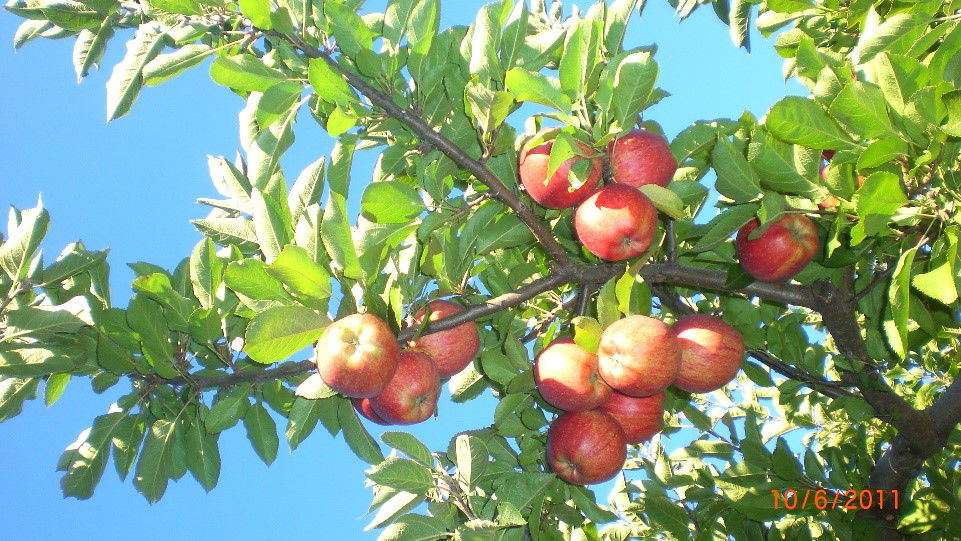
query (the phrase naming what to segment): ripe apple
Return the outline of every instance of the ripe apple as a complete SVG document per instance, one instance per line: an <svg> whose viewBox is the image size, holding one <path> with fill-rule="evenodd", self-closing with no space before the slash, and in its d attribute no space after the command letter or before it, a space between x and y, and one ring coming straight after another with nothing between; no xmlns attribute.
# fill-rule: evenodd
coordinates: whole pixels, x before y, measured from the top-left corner
<svg viewBox="0 0 961 541"><path fill-rule="evenodd" d="M401 425L413 424L426 420L434 414L440 392L440 380L437 369L429 356L419 351L405 350L400 352L396 372L383 390L370 400L371 407L378 416L389 423Z"/></svg>
<svg viewBox="0 0 961 541"><path fill-rule="evenodd" d="M662 392L646 397L633 397L614 391L611 396L599 406L598 410L608 414L616 420L623 430L627 444L637 444L650 440L654 435L663 429L663 404L666 394Z"/></svg>
<svg viewBox="0 0 961 541"><path fill-rule="evenodd" d="M813 258L819 248L819 239L816 227L810 219L800 214L786 214L770 225L760 237L749 241L749 235L761 225L756 218L740 229L736 238L736 250L739 261L744 270L758 280L768 282L779 282L788 280L802 270Z"/></svg>
<svg viewBox="0 0 961 541"><path fill-rule="evenodd" d="M391 424L379 416L373 409L371 405L371 398L350 398L351 402L356 411L362 416L375 423L381 425L388 425Z"/></svg>
<svg viewBox="0 0 961 541"><path fill-rule="evenodd" d="M600 376L598 370L598 357L569 339L560 339L552 342L536 357L534 365L534 376L538 391L548 403L562 410L569 411L582 411L592 409L609 397L612 391Z"/></svg>
<svg viewBox="0 0 961 541"><path fill-rule="evenodd" d="M659 134L642 130L636 130L611 142L608 149L612 175L614 182L637 187L648 184L656 184L665 188L670 183L678 166L667 140Z"/></svg>
<svg viewBox="0 0 961 541"><path fill-rule="evenodd" d="M476 325L472 320L447 330L440 331L422 336L409 342L410 348L424 352L433 360L442 379L455 375L468 366L479 351L480 341ZM463 307L453 302L439 299L427 303L430 310L430 321L435 321L464 311ZM424 322L427 306L414 316L412 326L416 328Z"/></svg>
<svg viewBox="0 0 961 541"><path fill-rule="evenodd" d="M678 388L689 392L704 393L719 389L734 379L742 364L745 352L743 338L737 330L717 317L705 315L693 315L682 318L672 326L681 348L681 361L680 370L674 384Z"/></svg>
<svg viewBox="0 0 961 541"><path fill-rule="evenodd" d="M550 468L562 479L573 484L594 484L606 481L614 477L623 467L626 456L626 444L624 432L613 417L598 410L564 413L552 422L548 432L547 455Z"/></svg>
<svg viewBox="0 0 961 541"><path fill-rule="evenodd" d="M673 382L678 372L680 363L680 347L674 334L668 326L659 320L640 315L632 315L612 323L602 333L598 348L600 375L614 390L635 397L651 396L664 390Z"/></svg>
<svg viewBox="0 0 961 541"><path fill-rule="evenodd" d="M330 388L346 396L354 398L368 398L378 394L392 377L396 369L399 350L396 337L384 321L369 313L356 313L333 322L324 332L315 347L315 359L319 375Z"/></svg>
<svg viewBox="0 0 961 541"><path fill-rule="evenodd" d="M519 177L528 194L540 205L548 208L557 209L572 207L583 201L600 187L602 179L603 163L600 158L587 158L580 156L574 156L560 164L548 181L547 176L550 153L554 143L554 139L550 139L535 146L526 143L521 150L519 160ZM586 180L579 188L572 190L569 178L569 172L576 163L586 159L590 159L590 168ZM557 127L539 132L531 141L557 131ZM594 152L587 144L578 144L579 149L586 154Z"/></svg>
<svg viewBox="0 0 961 541"><path fill-rule="evenodd" d="M607 261L621 261L641 254L650 246L657 229L657 211L648 198L635 188L622 184L612 184L603 188L591 196L576 209L574 219L575 229L580 242L593 254Z"/></svg>

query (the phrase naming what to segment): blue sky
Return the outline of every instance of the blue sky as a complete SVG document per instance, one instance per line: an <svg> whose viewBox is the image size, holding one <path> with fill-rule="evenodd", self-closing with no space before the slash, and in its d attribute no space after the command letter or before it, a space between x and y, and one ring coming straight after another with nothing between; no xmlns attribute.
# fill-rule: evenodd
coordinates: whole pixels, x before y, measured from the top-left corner
<svg viewBox="0 0 961 541"><path fill-rule="evenodd" d="M80 239L91 249L111 248L113 303L125 307L133 274L125 263L144 260L170 268L188 253L201 236L187 221L207 213L195 200L215 195L206 171L206 154L232 156L238 146L237 115L244 102L226 89L210 82L205 65L157 88L146 88L128 116L106 125L104 83L124 50L119 36L109 45L104 72L95 72L78 87L70 61L72 40L32 42L15 54L10 41L20 20L6 12L0 15L0 71L6 82L0 86L0 115L7 135L0 149L0 206L32 207L41 192L53 221L44 248L50 262L65 244ZM189 477L170 485L161 502L150 507L128 481L121 483L110 464L92 500L62 499L55 464L63 449L127 387L124 383L98 397L85 381L73 381L59 403L47 410L39 400L27 404L22 415L0 425L0 510L0 537L11 539L113 538L131 534L141 539L317 536L335 539L375 538L377 532L361 533L371 494L363 485L365 464L320 428L291 455L282 441L279 459L268 469L256 456L239 426L221 435L222 472L218 487L209 495ZM803 92L799 86L782 82L780 59L755 31L751 55L732 46L726 29L707 6L679 25L666 1L653 0L640 21L635 17L625 42L628 47L658 43L661 86L673 95L648 111L672 137L694 120L738 116L745 108L760 116L782 95ZM411 429L434 449L443 449L454 432L489 425L494 401L486 396L463 406L442 401L440 417ZM297 128L297 141L283 163L290 176L331 149L330 139L313 123L302 121ZM443 24L469 24L482 1L443 2ZM372 153L356 158L353 193L358 195L373 166ZM510 118L518 126L523 118Z"/></svg>

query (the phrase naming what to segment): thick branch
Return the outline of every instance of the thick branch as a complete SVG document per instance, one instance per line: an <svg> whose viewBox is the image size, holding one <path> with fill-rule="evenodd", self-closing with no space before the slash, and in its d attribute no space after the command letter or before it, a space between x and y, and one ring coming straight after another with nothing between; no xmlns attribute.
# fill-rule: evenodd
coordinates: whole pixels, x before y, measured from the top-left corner
<svg viewBox="0 0 961 541"><path fill-rule="evenodd" d="M790 379L802 382L809 386L813 390L830 398L853 397L852 393L844 388L843 384L822 379L794 367L784 362L765 350L749 350L747 353L773 370Z"/></svg>
<svg viewBox="0 0 961 541"><path fill-rule="evenodd" d="M360 76L344 68L327 52L304 43L295 37L279 34L274 34L291 42L308 57L323 59L334 69L343 75L349 84L392 117L406 125L410 131L439 150L458 165L472 174L492 191L501 202L508 206L531 231L537 240L553 260L561 264L570 264L570 259L566 252L543 222L480 161L472 157L407 108L401 107L390 97L371 85Z"/></svg>

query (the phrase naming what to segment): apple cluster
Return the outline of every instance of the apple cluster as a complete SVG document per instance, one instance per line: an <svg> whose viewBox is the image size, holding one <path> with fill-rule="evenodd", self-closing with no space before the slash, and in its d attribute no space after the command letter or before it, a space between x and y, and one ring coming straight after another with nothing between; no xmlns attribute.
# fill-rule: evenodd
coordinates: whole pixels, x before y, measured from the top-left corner
<svg viewBox="0 0 961 541"><path fill-rule="evenodd" d="M469 321L449 329L422 336L408 342L406 349L400 349L396 336L384 321L370 313L357 313L337 320L326 329L315 347L315 360L319 376L331 389L350 398L355 408L362 416L378 424L408 425L424 421L435 414L440 391L440 382L464 369L478 353L480 342L476 324ZM427 319L433 321L460 313L465 309L452 301L434 300L413 316L412 327L419 327Z"/></svg>
<svg viewBox="0 0 961 541"><path fill-rule="evenodd" d="M665 392L670 385L687 392L704 393L719 389L735 378L744 358L744 340L738 331L717 317L702 315L686 316L670 326L657 319L640 315L632 315L612 323L602 332L595 353L569 339L558 339L547 346L535 359L534 374L536 386L545 401L564 412L553 421L548 431L547 457L551 469L565 481L576 484L594 484L609 480L623 468L627 445L646 442L662 429Z"/></svg>
<svg viewBox="0 0 961 541"><path fill-rule="evenodd" d="M639 255L648 249L657 231L657 212L650 199L636 188L648 184L655 184L664 187L671 181L678 165L665 138L653 132L637 130L611 141L607 148L606 157L614 183L604 186L603 172L605 156L596 152L586 143L577 143L579 153L561 163L548 179L550 156L559 128L552 128L538 133L522 147L519 158L519 176L528 194L541 206L554 209L577 207L574 216L574 227L579 240L591 253L607 261L622 261ZM588 160L586 180L574 189L569 180L571 170L583 160Z"/></svg>
<svg viewBox="0 0 961 541"><path fill-rule="evenodd" d="M638 256L649 248L657 231L657 211L650 199L636 188L650 184L666 187L671 181L678 165L665 138L653 132L636 130L611 141L605 154L597 153L587 144L578 141L576 154L558 165L552 175L548 178L550 155L560 128L550 128L537 133L521 149L518 166L519 176L528 195L541 206L553 209L577 207L574 213L574 228L580 242L589 252L606 261L621 261ZM786 214L754 233L761 225L756 218L741 228L735 241L740 265L755 279L768 282L787 281L798 273L812 260L818 249L819 239L816 227L810 219L800 214ZM586 178L577 188L571 184L571 170L583 160L588 160ZM614 183L605 185L603 174L605 159Z"/></svg>

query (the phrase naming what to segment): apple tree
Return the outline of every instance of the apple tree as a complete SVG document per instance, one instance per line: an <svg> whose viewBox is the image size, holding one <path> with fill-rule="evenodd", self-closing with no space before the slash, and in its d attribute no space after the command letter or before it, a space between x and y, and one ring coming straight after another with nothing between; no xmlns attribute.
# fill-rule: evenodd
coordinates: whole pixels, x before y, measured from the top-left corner
<svg viewBox="0 0 961 541"><path fill-rule="evenodd" d="M210 177L221 198L202 200L211 213L193 222L204 237L173 271L145 263L135 265L134 293L126 307L111 304L106 253L72 243L52 262L38 255L51 218L44 206L11 211L0 253L0 421L11 418L40 393L52 405L73 380L87 379L112 405L59 460L64 495L89 499L110 460L151 503L162 497L168 481L190 474L208 490L216 486L220 463L218 433L244 426L259 456L273 461L282 431L292 450L307 437L340 436L366 462L382 539L838 539L959 539L961 382L958 376L961 106L961 0L670 0L681 19L709 3L737 46L749 49L749 25L773 36L787 77L797 78L811 94L783 98L762 115L694 122L660 151L618 158L629 132L658 140L661 127L643 112L670 94L657 86L656 51L624 41L626 28L643 10L644 0L599 1L581 9L556 1L496 1L482 8L468 25L440 29L439 0L390 0L382 13L364 7L364 0L10 0L5 9L24 19L14 38L17 48L36 38L75 38L73 61L79 78L99 65L108 43L126 39L126 51L106 87L108 120L126 115L142 91L208 61L211 78L247 100L240 121L242 155L210 160ZM616 321L657 321L663 327L692 314L719 317L743 344L745 359L735 381L707 393L649 365L641 378L676 382L662 395L655 416L661 432L625 447L608 494L597 494L548 464L548 427L565 417L535 380L531 358L560 337L572 337L579 356L602 359ZM452 435L449 448L432 450L401 429L374 440L342 388L318 376L316 366L342 353L319 347L311 359L296 358L302 349L338 341L360 350L370 334L324 333L331 322L368 313L402 344L461 328L476 329L475 355L445 383L455 402L491 393L498 401L490 424ZM614 187L611 208L630 199L647 210L643 240L599 238L622 226L572 206ZM280 160L299 130L326 130L338 144L302 172L281 171ZM352 155L372 148L381 154L369 178L350 178ZM623 184L618 172L662 167L672 162L664 181ZM459 306L437 317L413 315L441 297ZM644 331L620 355L664 345ZM536 193L550 189L564 202L548 206ZM357 216L347 205L349 193L363 193ZM537 167L523 165L533 147L542 148ZM531 185L524 170L541 171Z"/></svg>

